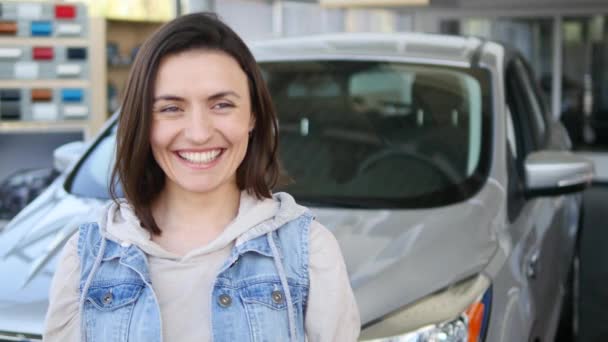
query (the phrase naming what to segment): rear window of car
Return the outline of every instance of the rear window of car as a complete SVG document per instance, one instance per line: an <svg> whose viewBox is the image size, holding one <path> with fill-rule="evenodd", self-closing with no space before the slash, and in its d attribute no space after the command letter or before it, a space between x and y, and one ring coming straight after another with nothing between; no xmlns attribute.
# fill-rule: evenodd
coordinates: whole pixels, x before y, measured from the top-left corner
<svg viewBox="0 0 608 342"><path fill-rule="evenodd" d="M476 192L485 181L489 167L491 102L488 70L389 62L339 61L261 62L261 67L279 117L280 158L290 182L274 191L288 191L301 202L317 206L362 207L423 207L444 205L466 199ZM110 129L82 161L70 179L68 188L72 193L87 197L108 198L108 186L115 144L115 129Z"/></svg>

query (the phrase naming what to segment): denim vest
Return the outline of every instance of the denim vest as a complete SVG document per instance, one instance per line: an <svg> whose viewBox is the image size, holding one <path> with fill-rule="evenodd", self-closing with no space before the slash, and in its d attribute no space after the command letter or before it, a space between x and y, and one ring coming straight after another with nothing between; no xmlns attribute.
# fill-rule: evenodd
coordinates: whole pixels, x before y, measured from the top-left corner
<svg viewBox="0 0 608 342"><path fill-rule="evenodd" d="M284 223L278 229L264 227L264 223L251 229L262 233L258 236L246 241L236 242L230 256L220 269L211 294L211 332L214 341L305 341L304 316L307 301L309 281L308 272L308 252L309 230L312 216L307 212L294 220ZM80 288L81 340L89 342L102 341L131 341L160 342L162 338L162 324L159 305L150 278L146 256L142 250L131 244L121 244L103 237L97 222L81 225L78 248L81 264Z"/></svg>

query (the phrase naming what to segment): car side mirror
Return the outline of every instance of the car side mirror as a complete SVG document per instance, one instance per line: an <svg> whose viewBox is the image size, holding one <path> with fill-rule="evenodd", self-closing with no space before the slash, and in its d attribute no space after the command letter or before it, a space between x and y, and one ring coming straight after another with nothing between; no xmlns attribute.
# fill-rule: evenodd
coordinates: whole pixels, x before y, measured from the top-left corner
<svg viewBox="0 0 608 342"><path fill-rule="evenodd" d="M55 149L53 153L54 161L54 167L58 172L63 172L70 168L79 158L85 151L87 145L82 141L75 141L63 145Z"/></svg>
<svg viewBox="0 0 608 342"><path fill-rule="evenodd" d="M564 151L538 151L528 155L525 161L526 185L526 193L528 197L561 195L581 191L588 187L593 180L595 172L593 162L583 157Z"/></svg>

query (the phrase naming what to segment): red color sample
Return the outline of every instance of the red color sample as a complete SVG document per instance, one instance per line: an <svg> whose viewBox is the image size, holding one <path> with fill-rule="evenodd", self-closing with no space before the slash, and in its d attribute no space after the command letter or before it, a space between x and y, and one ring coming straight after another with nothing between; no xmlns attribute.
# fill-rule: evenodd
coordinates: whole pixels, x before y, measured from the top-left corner
<svg viewBox="0 0 608 342"><path fill-rule="evenodd" d="M34 47L32 51L32 58L35 60L49 60L53 59L54 55L54 52L52 47Z"/></svg>
<svg viewBox="0 0 608 342"><path fill-rule="evenodd" d="M58 19L74 19L76 16L76 7L72 5L56 5L55 8L55 17Z"/></svg>

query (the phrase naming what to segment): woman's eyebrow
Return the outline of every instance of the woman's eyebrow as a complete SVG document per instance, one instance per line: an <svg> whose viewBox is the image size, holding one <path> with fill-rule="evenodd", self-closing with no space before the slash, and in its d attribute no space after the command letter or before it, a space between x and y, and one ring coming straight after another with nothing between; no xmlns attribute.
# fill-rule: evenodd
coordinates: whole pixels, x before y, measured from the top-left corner
<svg viewBox="0 0 608 342"><path fill-rule="evenodd" d="M225 97L229 96L233 96L239 99L242 97L235 92L233 91L222 91L209 96L207 99L210 101Z"/></svg>
<svg viewBox="0 0 608 342"><path fill-rule="evenodd" d="M161 100L174 101L185 101L185 99L181 97L174 95L161 95L154 98L154 102Z"/></svg>

